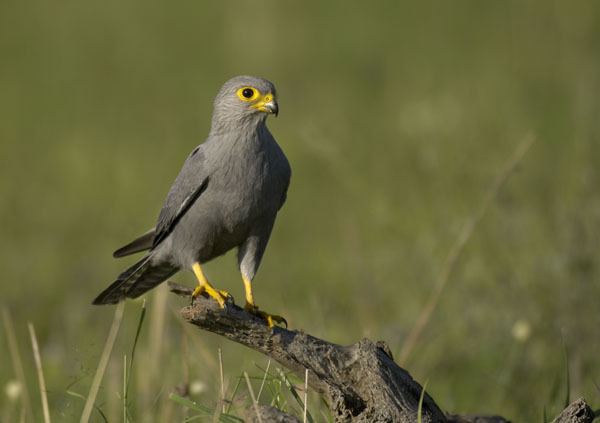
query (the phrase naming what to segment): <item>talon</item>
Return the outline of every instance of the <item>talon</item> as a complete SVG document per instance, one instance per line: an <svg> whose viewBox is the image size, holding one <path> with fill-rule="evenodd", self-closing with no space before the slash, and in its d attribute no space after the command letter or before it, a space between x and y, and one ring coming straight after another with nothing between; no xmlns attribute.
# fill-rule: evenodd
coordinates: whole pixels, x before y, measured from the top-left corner
<svg viewBox="0 0 600 423"><path fill-rule="evenodd" d="M191 295L191 304L193 304L195 299L199 296L205 294L207 294L204 296L208 298L212 298L219 303L220 308L225 308L225 302L232 298L229 294L224 291L219 290L215 290L208 287L198 285L196 287Z"/></svg>
<svg viewBox="0 0 600 423"><path fill-rule="evenodd" d="M221 295L223 299L227 301L227 300L232 299L233 299L232 295L228 293L228 291L217 289L216 291Z"/></svg>
<svg viewBox="0 0 600 423"><path fill-rule="evenodd" d="M276 322L280 324L282 323L284 324L286 329L288 328L288 324L286 319L284 317L277 315L273 315L272 317Z"/></svg>
<svg viewBox="0 0 600 423"><path fill-rule="evenodd" d="M210 287L205 287L206 291L208 295L212 298L217 301L222 310L225 306L225 301L227 297L223 298L223 297L220 292L216 291L214 288Z"/></svg>
<svg viewBox="0 0 600 423"><path fill-rule="evenodd" d="M191 295L191 301L190 305L193 305L196 298L201 295L205 293L205 290L203 286L201 285L197 285Z"/></svg>
<svg viewBox="0 0 600 423"><path fill-rule="evenodd" d="M277 315L270 314L261 310L255 304L246 303L244 309L248 312L266 321L269 328L273 328L277 324L284 324L287 329L288 326L286 319L281 316Z"/></svg>
<svg viewBox="0 0 600 423"><path fill-rule="evenodd" d="M209 297L217 301L221 309L225 308L225 303L228 299L232 298L227 291L219 290L215 289L208 281L204 275L201 268L199 263L194 263L192 268L198 280L198 286L194 290L192 294L192 302L198 295L206 293Z"/></svg>
<svg viewBox="0 0 600 423"><path fill-rule="evenodd" d="M201 295L204 290L202 286L199 285L198 284L194 290L191 295L192 299L192 300L196 298L200 295Z"/></svg>

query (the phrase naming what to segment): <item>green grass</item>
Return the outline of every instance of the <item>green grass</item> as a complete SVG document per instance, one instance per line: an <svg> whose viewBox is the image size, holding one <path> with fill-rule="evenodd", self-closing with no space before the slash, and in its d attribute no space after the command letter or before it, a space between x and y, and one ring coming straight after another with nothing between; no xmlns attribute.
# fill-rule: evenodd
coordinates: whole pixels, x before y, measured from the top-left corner
<svg viewBox="0 0 600 423"><path fill-rule="evenodd" d="M424 384L423 385L420 395L418 404L417 417L417 423L422 423L422 410L423 402L426 391L428 381L426 380Z"/></svg>
<svg viewBox="0 0 600 423"><path fill-rule="evenodd" d="M195 416L189 417L184 420L186 422L200 419L206 417L211 417L215 414L215 410L197 403L188 399L173 393L169 394L169 399L182 406L189 409L199 412L199 414ZM218 416L219 421L223 423L241 422L245 421L243 419L224 413Z"/></svg>
<svg viewBox="0 0 600 423"><path fill-rule="evenodd" d="M89 302L131 261L111 259L111 251L153 225L164 197L184 158L207 134L212 99L220 84L232 75L247 73L269 77L278 86L281 114L268 123L293 165L292 185L255 282L257 302L267 310L286 316L290 326L344 345L366 337L386 340L397 357L439 282L448 255L519 144L532 135L537 141L495 196L458 258L432 313L404 365L418 381L429 377L428 392L445 411L499 413L515 421L539 421L545 407L549 419L564 405L566 388L572 397L585 396L596 409L600 400L594 381L600 380L598 299L600 295L600 102L600 7L593 2L504 1L408 2L231 1L164 4L134 1L93 3L6 0L0 3L0 267L3 273L0 301L12 317L9 330L4 320L0 339L0 403L0 421L19 421L23 409L35 422L44 419L26 322L36 326L52 421L79 421L85 402L71 391L87 398L114 313L113 307L92 307ZM147 296L147 314L140 328L140 302L129 302L92 410L93 420L122 421L124 404L133 421L183 421L194 414L169 398L171 392L213 410L222 410L221 379L227 400L225 413L239 417L251 401L241 375L247 371L257 391L267 363L262 356L182 323L176 312L186 302L169 296L162 286ZM244 294L233 253L206 266L209 278L240 301ZM303 411L271 364L259 402L281 406L301 417ZM309 411L316 422L329 418L319 398L309 394ZM568 350L569 387L565 386L563 348ZM175 280L192 282L192 275L181 274ZM222 350L223 378L220 374L218 350ZM188 386L189 398L177 393Z"/></svg>

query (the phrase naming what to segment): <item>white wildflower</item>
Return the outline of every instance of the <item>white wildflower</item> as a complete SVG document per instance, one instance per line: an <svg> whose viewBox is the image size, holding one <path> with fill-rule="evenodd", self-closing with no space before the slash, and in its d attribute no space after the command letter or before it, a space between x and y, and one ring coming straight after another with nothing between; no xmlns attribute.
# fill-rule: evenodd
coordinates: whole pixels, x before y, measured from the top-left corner
<svg viewBox="0 0 600 423"><path fill-rule="evenodd" d="M524 342L528 340L531 334L531 327L530 323L526 320L520 319L515 322L513 326L511 331L513 338L520 342Z"/></svg>
<svg viewBox="0 0 600 423"><path fill-rule="evenodd" d="M6 383L4 391L5 390L6 395L10 401L15 401L19 398L21 394L22 388L21 384L16 380L10 380Z"/></svg>
<svg viewBox="0 0 600 423"><path fill-rule="evenodd" d="M206 392L207 388L207 385L203 382L199 380L195 380L191 382L189 386L189 390L190 394L195 395L197 395Z"/></svg>

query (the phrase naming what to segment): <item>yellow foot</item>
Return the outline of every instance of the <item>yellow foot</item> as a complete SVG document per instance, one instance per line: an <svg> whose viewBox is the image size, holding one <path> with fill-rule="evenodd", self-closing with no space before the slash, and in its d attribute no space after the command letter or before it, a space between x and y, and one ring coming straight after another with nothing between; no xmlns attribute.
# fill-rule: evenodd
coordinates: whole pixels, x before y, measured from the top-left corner
<svg viewBox="0 0 600 423"><path fill-rule="evenodd" d="M275 323L280 324L284 324L286 328L288 327L287 322L282 316L269 314L269 313L262 311L254 304L246 303L245 307L244 307L246 311L252 314L265 320L269 328L275 327Z"/></svg>
<svg viewBox="0 0 600 423"><path fill-rule="evenodd" d="M200 295L206 293L210 297L217 301L220 307L224 308L226 301L232 297L227 291L213 288L212 286L207 284L208 285L197 285L192 294L192 301Z"/></svg>

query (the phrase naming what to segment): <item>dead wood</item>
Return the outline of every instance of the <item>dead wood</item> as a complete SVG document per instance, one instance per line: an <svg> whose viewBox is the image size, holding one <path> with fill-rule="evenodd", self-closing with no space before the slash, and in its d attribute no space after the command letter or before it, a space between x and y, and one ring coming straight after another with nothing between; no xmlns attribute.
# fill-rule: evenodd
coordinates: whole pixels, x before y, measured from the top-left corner
<svg viewBox="0 0 600 423"><path fill-rule="evenodd" d="M584 399L580 398L573 402L566 408L554 419L552 423L591 423L594 419L594 413L585 401Z"/></svg>
<svg viewBox="0 0 600 423"><path fill-rule="evenodd" d="M182 309L181 314L184 319L192 324L258 351L278 362L303 378L307 368L309 386L324 397L336 422L416 422L422 393L421 421L431 423L436 422L465 423L502 423L508 420L497 416L466 416L445 414L427 392L423 393L423 387L412 378L410 374L395 363L389 348L385 343L364 339L352 345L342 346L314 337L303 332L277 327L269 329L264 321L230 302L221 310L215 301L199 296L193 304ZM293 418L261 406L261 413L271 413L272 418L264 416L263 422L276 421L295 421L280 419ZM172 292L189 298L192 289L170 282L169 283ZM572 422L583 423L589 420L556 420L556 422Z"/></svg>

